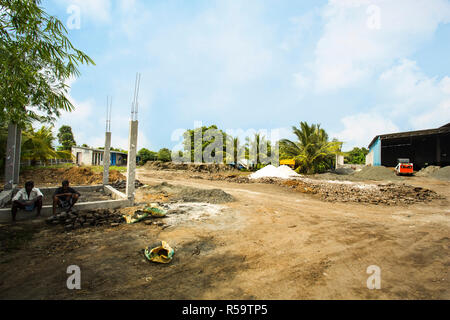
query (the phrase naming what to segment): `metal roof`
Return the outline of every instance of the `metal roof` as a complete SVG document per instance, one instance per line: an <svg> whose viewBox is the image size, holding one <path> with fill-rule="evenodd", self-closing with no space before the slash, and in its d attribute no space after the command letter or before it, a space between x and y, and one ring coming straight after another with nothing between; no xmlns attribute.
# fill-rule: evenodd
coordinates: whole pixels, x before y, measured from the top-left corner
<svg viewBox="0 0 450 320"><path fill-rule="evenodd" d="M402 138L416 136L421 136L437 134L442 133L450 132L450 123L449 123L439 128L423 130L404 132L379 135L378 135L373 139L369 145L369 149L379 137L382 140L389 139Z"/></svg>

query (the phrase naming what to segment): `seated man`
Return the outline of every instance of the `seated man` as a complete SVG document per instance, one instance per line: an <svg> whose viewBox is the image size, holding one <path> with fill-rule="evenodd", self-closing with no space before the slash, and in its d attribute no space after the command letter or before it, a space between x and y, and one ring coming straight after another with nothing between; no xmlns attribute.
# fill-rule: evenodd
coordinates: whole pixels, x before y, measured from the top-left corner
<svg viewBox="0 0 450 320"><path fill-rule="evenodd" d="M16 220L16 216L18 209L23 209L30 212L37 208L37 216L40 216L42 207L42 201L43 195L39 189L34 187L34 181L29 181L25 183L25 188L19 190L12 200L12 221L15 222Z"/></svg>
<svg viewBox="0 0 450 320"><path fill-rule="evenodd" d="M62 186L55 191L53 199L53 215L56 215L56 208L59 207L64 209L67 213L71 213L72 208L78 200L80 196L80 193L72 188L69 187L69 181L66 180L62 182Z"/></svg>

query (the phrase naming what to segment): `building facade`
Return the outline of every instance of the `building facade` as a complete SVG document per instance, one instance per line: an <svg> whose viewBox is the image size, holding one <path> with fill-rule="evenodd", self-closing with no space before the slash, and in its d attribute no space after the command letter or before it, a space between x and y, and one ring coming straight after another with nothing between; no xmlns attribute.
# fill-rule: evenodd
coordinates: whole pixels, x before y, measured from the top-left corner
<svg viewBox="0 0 450 320"><path fill-rule="evenodd" d="M450 165L450 123L438 128L425 130L379 135L374 138L369 146L369 153L366 158L366 165L393 167L397 165L399 159L404 158L409 159L414 165L415 171L430 165L446 166Z"/></svg>
<svg viewBox="0 0 450 320"><path fill-rule="evenodd" d="M81 165L104 165L104 150L84 147L72 147L72 153L74 157L76 164ZM127 154L122 152L110 151L110 165L119 166L125 166L127 163Z"/></svg>

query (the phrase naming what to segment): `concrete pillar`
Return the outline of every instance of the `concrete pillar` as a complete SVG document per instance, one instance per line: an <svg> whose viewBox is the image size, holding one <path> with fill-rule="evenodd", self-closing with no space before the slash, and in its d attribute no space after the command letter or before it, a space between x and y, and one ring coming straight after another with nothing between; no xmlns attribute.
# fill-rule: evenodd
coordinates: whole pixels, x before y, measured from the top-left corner
<svg viewBox="0 0 450 320"><path fill-rule="evenodd" d="M21 159L21 147L22 133L21 129L17 126L16 127L16 142L15 155L14 174L14 178L13 183L15 184L19 184L20 165Z"/></svg>
<svg viewBox="0 0 450 320"><path fill-rule="evenodd" d="M19 167L20 165L20 140L19 143L19 154L16 153L17 147L17 136L18 138L17 129L17 125L11 123L8 127L7 147L6 151L5 172L5 185L4 189L8 190L12 189L15 183L16 177L15 171L17 170L17 159L19 159Z"/></svg>
<svg viewBox="0 0 450 320"><path fill-rule="evenodd" d="M103 159L103 185L108 185L109 183L109 177L110 157L111 137L111 132L106 132L105 137L105 145Z"/></svg>
<svg viewBox="0 0 450 320"><path fill-rule="evenodd" d="M127 164L127 179L126 192L128 199L134 201L135 189L135 181L136 161L137 147L138 125L138 121L130 120L129 137L128 159Z"/></svg>

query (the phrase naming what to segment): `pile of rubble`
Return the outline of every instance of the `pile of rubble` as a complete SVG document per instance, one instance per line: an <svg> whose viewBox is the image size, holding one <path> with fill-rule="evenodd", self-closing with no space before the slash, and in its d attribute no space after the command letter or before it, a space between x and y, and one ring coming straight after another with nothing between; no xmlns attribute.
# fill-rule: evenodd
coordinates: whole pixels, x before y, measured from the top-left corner
<svg viewBox="0 0 450 320"><path fill-rule="evenodd" d="M114 227L126 222L125 219L120 213L116 212L112 212L107 209L100 209L98 210L94 210L76 213L62 213L51 217L46 220L47 224L57 226L55 225L60 225L64 226L65 231L69 231L81 228L103 226L109 226Z"/></svg>
<svg viewBox="0 0 450 320"><path fill-rule="evenodd" d="M119 180L118 180L112 183L111 182L111 186L117 190L125 190L126 188L126 180L121 180L123 179ZM140 181L136 179L135 183L135 187L136 189L141 187L145 185L144 184L140 182Z"/></svg>
<svg viewBox="0 0 450 320"><path fill-rule="evenodd" d="M352 202L373 204L396 205L406 204L425 203L438 199L444 198L431 190L419 187L414 187L409 185L389 183L387 184L367 184L335 182L320 182L305 179L305 180L276 181L274 182L294 189L299 192L317 195L322 200L330 202Z"/></svg>

